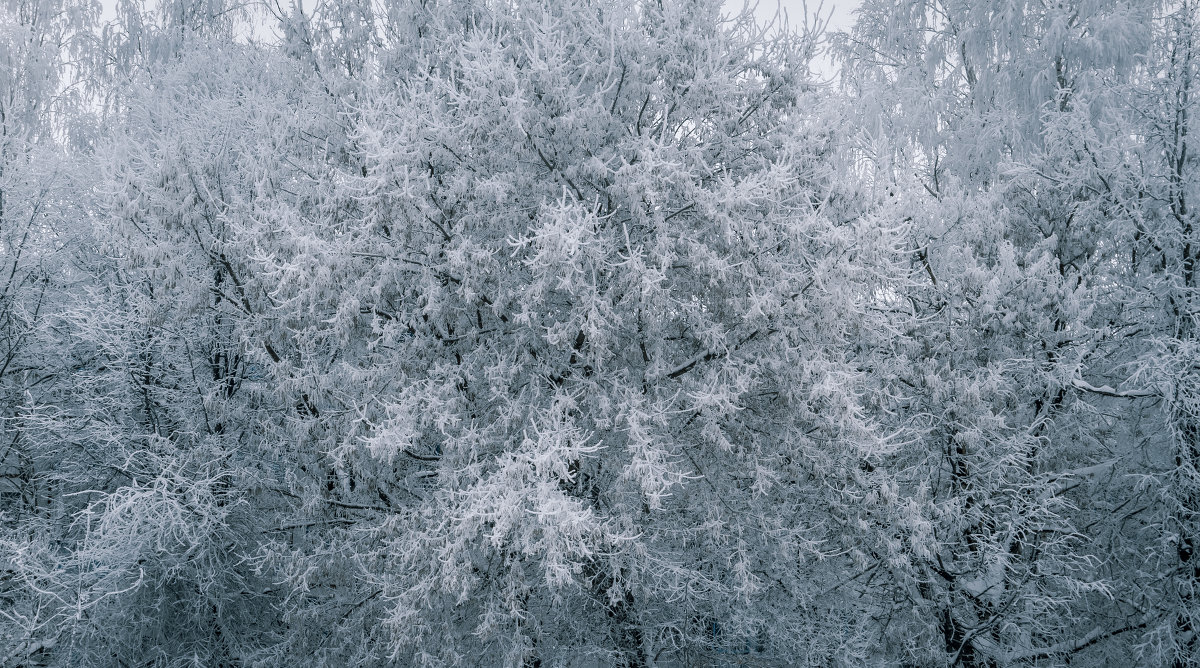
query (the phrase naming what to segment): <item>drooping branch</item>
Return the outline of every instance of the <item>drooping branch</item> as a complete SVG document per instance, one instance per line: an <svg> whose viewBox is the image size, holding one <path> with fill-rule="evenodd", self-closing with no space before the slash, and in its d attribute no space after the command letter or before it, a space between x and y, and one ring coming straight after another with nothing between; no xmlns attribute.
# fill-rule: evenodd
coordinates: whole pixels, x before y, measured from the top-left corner
<svg viewBox="0 0 1200 668"><path fill-rule="evenodd" d="M1150 389L1142 389L1119 391L1108 385L1098 386L1092 385L1081 379L1076 378L1072 380L1072 386L1080 390L1114 398L1120 398L1133 399L1140 398L1155 397L1161 395L1158 391Z"/></svg>

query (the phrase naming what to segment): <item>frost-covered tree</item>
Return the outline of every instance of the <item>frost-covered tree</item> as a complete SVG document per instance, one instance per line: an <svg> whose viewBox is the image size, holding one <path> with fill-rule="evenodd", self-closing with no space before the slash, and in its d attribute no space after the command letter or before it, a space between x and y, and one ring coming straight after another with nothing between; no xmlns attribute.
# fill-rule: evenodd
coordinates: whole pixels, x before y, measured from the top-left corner
<svg viewBox="0 0 1200 668"><path fill-rule="evenodd" d="M843 89L816 85L807 65L822 41L705 0L349 0L323 3L119 2L113 23L97 27L92 5L14 2L4 6L0 155L0 476L0 665L700 665L729 658L760 665L1188 665L1196 661L1198 502L1193 111L1195 7L1189 3L867 0L841 46Z"/></svg>
<svg viewBox="0 0 1200 668"><path fill-rule="evenodd" d="M87 27L95 17L95 8L86 2L10 2L0 3L0 565L0 663L23 662L52 646L57 629L45 630L42 609L17 575L20 545L38 540L43 527L62 518L59 490L46 475L40 444L25 428L26 408L52 394L62 381L64 368L57 349L45 342L45 328L70 285L68 255L86 229L84 207L73 191L78 171L66 158L68 150L78 149L88 135L86 115L82 113L86 92Z"/></svg>
<svg viewBox="0 0 1200 668"><path fill-rule="evenodd" d="M282 358L274 366L303 397L327 471L315 493L358 516L350 530L309 529L296 569L317 595L294 603L293 622L327 626L331 609L342 611L336 632L298 635L294 651L450 664L483 654L512 665L588 661L633 665L732 649L820 663L862 653L857 609L828 593L837 582L819 562L856 551L859 488L871 485L863 472L888 444L862 403L878 328L869 307L886 284L895 258L890 232L846 215L827 153L833 138L806 83L807 42L785 33L768 40L746 16L722 23L715 4L591 4L584 2L505 6L470 2L400 7L380 23L410 27L381 37L382 73L341 116L356 123L344 142L328 146L334 175L297 173L299 198L241 245L259 247L257 280L270 286L269 337ZM346 85L316 51L298 48L331 91Z"/></svg>
<svg viewBox="0 0 1200 668"><path fill-rule="evenodd" d="M44 646L53 646L55 660L66 665L92 665L151 660L166 662L187 656L206 665L248 654L237 645L239 634L261 632L241 601L255 602L256 585L245 584L247 569L241 544L254 530L235 533L231 526L245 509L236 467L229 463L228 444L215 435L225 411L209 385L231 385L217 370L232 365L204 326L219 329L221 318L172 310L195 308L197 304L164 303L167 292L145 243L130 243L133 226L116 225L112 209L117 193L93 172L93 180L71 194L87 202L87 213L99 226L79 235L88 242L72 249L67 273L75 284L47 320L41 343L53 347L63 366L53 390L22 403L19 429L37 448L33 456L40 479L53 486L56 512L38 531L10 538L14 583L36 600L37 616L26 621ZM192 219L160 198L146 202L141 214L166 224L181 225ZM122 156L109 139L100 143L108 161ZM214 423L202 422L210 405Z"/></svg>
<svg viewBox="0 0 1200 668"><path fill-rule="evenodd" d="M1135 135L1142 143L1135 162L1125 168L1136 196L1128 198L1127 211L1132 223L1123 240L1128 278L1136 289L1130 308L1140 322L1133 380L1154 392L1166 430L1151 432L1156 449L1153 468L1145 482L1154 501L1146 528L1158 539L1154 544L1155 568L1147 570L1134 581L1145 595L1133 599L1148 631L1143 642L1145 654L1173 666L1186 666L1200 660L1200 599L1196 598L1200 584L1200 523L1196 512L1200 505L1200 400L1197 335L1197 267L1200 239L1193 209L1199 183L1192 139L1196 129L1194 88L1200 69L1197 60L1200 38L1197 29L1197 6L1192 2L1166 3L1154 26L1156 39L1142 79L1131 97L1137 108Z"/></svg>
<svg viewBox="0 0 1200 668"><path fill-rule="evenodd" d="M895 390L930 416L923 446L910 452L920 464L909 469L909 493L935 502L919 505L933 536L901 583L905 602L929 609L927 631L945 650L926 660L975 665L1068 661L1186 663L1190 612L1168 612L1164 599L1185 603L1187 594L1165 594L1187 550L1174 554L1189 515L1178 491L1185 480L1186 427L1161 428L1163 420L1186 425L1187 399L1168 399L1164 387L1177 387L1187 397L1187 381L1169 383L1137 370L1165 362L1177 371L1189 366L1163 352L1178 320L1164 304L1163 283L1177 284L1188 243L1160 241L1187 225L1165 225L1169 187L1160 141L1174 132L1148 116L1181 118L1179 87L1172 102L1159 80L1186 87L1178 66L1191 43L1176 26L1195 9L1143 3L1026 3L882 2L864 4L861 21L843 43L851 92L865 101L859 150L874 168L864 179L879 190L883 215L912 222L912 366L925 372L901 374ZM1160 252L1146 253L1148 235Z"/></svg>
<svg viewBox="0 0 1200 668"><path fill-rule="evenodd" d="M883 433L869 406L888 328L877 308L898 268L895 230L855 214L831 157L836 125L807 81L812 42L804 35L765 32L745 14L724 20L716 3L449 3L282 9L280 48L251 48L218 31L185 33L159 58L130 49L92 203L98 222L89 287L58 316L72 380L54 399L29 408L24 428L57 457L64 518L51 540L20 545L20 578L42 610L62 663L201 662L457 663L479 655L506 664L602 662L637 666L733 651L818 664L866 656L860 606L838 586L841 574L864 558L860 499L888 482L873 466L898 436ZM125 26L152 25L130 12Z"/></svg>

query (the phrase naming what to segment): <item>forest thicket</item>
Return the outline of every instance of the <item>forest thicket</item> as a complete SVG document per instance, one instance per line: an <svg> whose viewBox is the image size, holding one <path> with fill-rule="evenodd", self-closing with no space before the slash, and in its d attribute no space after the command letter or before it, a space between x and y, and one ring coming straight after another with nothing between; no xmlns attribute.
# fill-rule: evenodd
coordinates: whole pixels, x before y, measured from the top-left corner
<svg viewBox="0 0 1200 668"><path fill-rule="evenodd" d="M95 0L0 0L0 666L764 666L1195 666L1200 664L1200 340L1200 7L1194 0L864 0L849 32L828 34L812 15L766 25L715 0L198 0L121 1L103 17ZM829 56L840 69L832 81L812 64Z"/></svg>

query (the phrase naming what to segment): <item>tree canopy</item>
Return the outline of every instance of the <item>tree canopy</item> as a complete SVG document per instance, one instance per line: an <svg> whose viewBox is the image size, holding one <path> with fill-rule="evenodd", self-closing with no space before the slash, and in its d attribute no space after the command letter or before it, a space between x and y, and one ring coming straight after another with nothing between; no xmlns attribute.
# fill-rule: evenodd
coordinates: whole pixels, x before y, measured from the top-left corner
<svg viewBox="0 0 1200 668"><path fill-rule="evenodd" d="M90 0L0 0L0 447L0 666L459 666L918 665L922 666L1193 665L1200 660L1200 236L1194 97L1197 6L1182 2L865 0L848 32L825 35L819 14L760 24L753 11L712 0L341 0L308 6L298 1L123 0L104 18ZM830 81L812 63L828 56L840 69Z"/></svg>

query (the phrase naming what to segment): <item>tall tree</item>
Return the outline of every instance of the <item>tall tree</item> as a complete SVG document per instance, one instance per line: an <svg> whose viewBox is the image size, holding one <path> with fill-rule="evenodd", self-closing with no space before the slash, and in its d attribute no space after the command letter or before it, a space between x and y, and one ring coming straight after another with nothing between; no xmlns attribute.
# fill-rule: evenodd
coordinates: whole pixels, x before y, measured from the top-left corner
<svg viewBox="0 0 1200 668"><path fill-rule="evenodd" d="M894 258L888 235L859 229L836 214L824 118L805 110L807 41L785 33L768 41L746 15L722 25L716 4L591 4L584 2L502 6L470 2L400 7L381 24L416 26L410 33L388 33L382 58L392 69L342 117L359 119L346 144L331 147L337 177L305 188L329 199L281 213L270 233L286 239L255 274L271 278L273 311L293 332L273 330L287 367L312 404L330 464L324 502L359 511L378 543L364 554L361 530L341 534L359 553L354 597L330 596L292 614L319 624L331 599L345 611L336 636L297 637L305 651L361 656L377 613L390 633L389 653L407 662L454 663L472 655L502 656L507 664L559 663L584 655L615 664L648 665L658 657L744 648L785 657L802 649L817 663L859 652L847 617L829 618L820 583L803 569L853 543L853 498L863 463L885 445L861 403L865 356L847 341L875 330L867 306ZM305 574L345 574L322 549L303 556ZM335 68L316 67L332 91Z"/></svg>
<svg viewBox="0 0 1200 668"><path fill-rule="evenodd" d="M1112 563L1136 551L1146 567L1147 534L1138 530L1147 499L1131 475L1145 475L1158 442L1136 438L1137 420L1156 393L1127 379L1144 343L1126 305L1136 289L1125 272L1123 239L1134 229L1128 212L1137 195L1129 160L1141 148L1131 139L1136 112L1126 101L1150 50L1155 5L1148 3L972 3L938 2L866 2L853 33L842 40L850 89L864 104L861 148L875 168L865 176L879 192L881 215L911 222L912 278L903 289L913 308L904 343L910 367L896 376L895 393L907 398L906 416L925 415L926 434L899 458L905 492L918 500L916 513L930 528L924 545L901 547L908 569L891 569L902 605L927 610L924 634L941 649L922 661L977 665L1066 660L1081 654L1114 662L1135 661L1148 619L1120 602L1139 591Z"/></svg>
<svg viewBox="0 0 1200 668"><path fill-rule="evenodd" d="M22 662L52 646L55 632L43 632L41 610L12 568L20 546L35 539L44 525L61 517L59 489L45 475L39 444L24 427L25 409L52 394L62 381L64 368L56 350L43 339L47 319L59 308L72 274L68 257L86 228L86 211L71 194L77 171L64 157L88 135L81 113L86 96L87 29L97 10L90 2L27 2L14 0L0 3L0 556L8 565L0 579L0 662Z"/></svg>
<svg viewBox="0 0 1200 668"><path fill-rule="evenodd" d="M63 393L29 410L25 428L59 459L65 521L47 538L21 546L19 575L61 641L60 662L229 662L450 663L485 655L512 665L587 661L634 665L734 651L823 662L864 656L858 606L838 588L839 567L859 557L860 497L888 481L870 470L890 444L866 405L888 327L876 309L899 260L894 230L856 215L832 163L833 136L808 76L809 36L765 33L746 13L724 20L716 3L450 3L306 14L299 5L283 11L282 48L248 48L221 31L171 36L169 55L130 55L94 205L100 215L91 289L58 317L73 372Z"/></svg>
<svg viewBox="0 0 1200 668"><path fill-rule="evenodd" d="M1155 24L1156 38L1145 76L1132 97L1139 110L1135 132L1144 143L1137 163L1130 168L1137 191L1128 209L1134 224L1126 237L1128 270L1137 291L1133 301L1142 322L1135 379L1160 395L1167 433L1158 437L1153 478L1157 501L1151 526L1159 539L1154 553L1160 560L1152 578L1141 578L1146 597L1136 599L1150 631L1144 641L1146 654L1179 667L1200 661L1200 641L1196 640L1200 621L1200 554L1200 521L1197 514L1200 507L1200 382L1197 341L1200 235L1193 209L1199 183L1192 141L1196 129L1194 88L1198 73L1197 6L1192 2L1167 3Z"/></svg>

